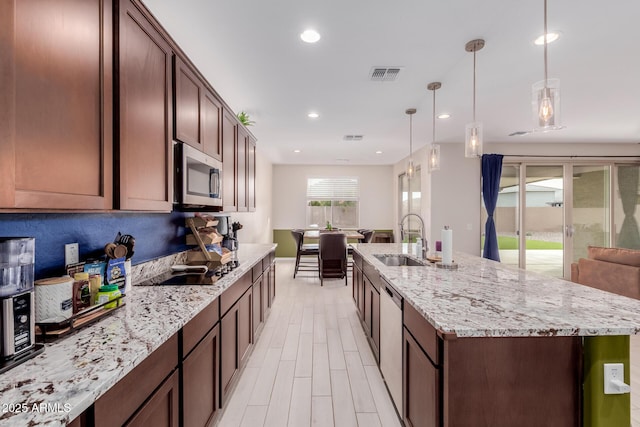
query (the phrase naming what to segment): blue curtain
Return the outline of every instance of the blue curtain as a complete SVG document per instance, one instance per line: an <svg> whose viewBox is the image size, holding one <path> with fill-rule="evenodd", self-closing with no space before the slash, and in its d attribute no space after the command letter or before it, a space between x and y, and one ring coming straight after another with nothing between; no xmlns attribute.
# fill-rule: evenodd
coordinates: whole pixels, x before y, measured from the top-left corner
<svg viewBox="0 0 640 427"><path fill-rule="evenodd" d="M483 252L483 257L497 261L500 261L497 236L494 219L493 217L498 197L502 167L503 155L495 154L486 154L482 156L482 191L484 203L487 211L488 217L485 227L485 238Z"/></svg>

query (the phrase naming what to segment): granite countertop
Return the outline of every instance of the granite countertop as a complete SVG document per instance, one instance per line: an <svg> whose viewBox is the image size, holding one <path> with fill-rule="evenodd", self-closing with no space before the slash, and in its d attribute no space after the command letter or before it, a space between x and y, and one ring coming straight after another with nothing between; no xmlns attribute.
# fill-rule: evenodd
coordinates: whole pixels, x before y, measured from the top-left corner
<svg viewBox="0 0 640 427"><path fill-rule="evenodd" d="M383 264L372 254L390 254L407 253L414 248L413 244L385 244L371 243L354 245L355 249L368 262L415 308L438 330L445 334L453 333L458 337L574 336L633 335L640 333L640 301L559 279L505 265L494 261L454 251L454 260L460 267L456 270L444 270L431 265L424 267L391 267Z"/></svg>
<svg viewBox="0 0 640 427"><path fill-rule="evenodd" d="M45 351L34 358L0 375L0 426L10 426L65 425L77 417L95 401L214 300L226 289L275 248L275 244L252 244L242 243L238 252L239 267L210 286L136 286L126 295L126 305L99 322L46 346ZM158 262L151 262L139 267L134 265L134 283L166 271L174 260L170 256Z"/></svg>

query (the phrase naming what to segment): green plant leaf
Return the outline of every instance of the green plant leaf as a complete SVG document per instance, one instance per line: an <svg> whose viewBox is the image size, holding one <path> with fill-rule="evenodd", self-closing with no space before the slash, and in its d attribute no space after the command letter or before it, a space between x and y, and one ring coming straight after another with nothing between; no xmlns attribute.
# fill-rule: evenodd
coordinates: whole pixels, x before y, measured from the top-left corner
<svg viewBox="0 0 640 427"><path fill-rule="evenodd" d="M245 126L251 126L256 123L252 120L251 121L249 116L246 112L242 111L237 114L237 116L238 120Z"/></svg>

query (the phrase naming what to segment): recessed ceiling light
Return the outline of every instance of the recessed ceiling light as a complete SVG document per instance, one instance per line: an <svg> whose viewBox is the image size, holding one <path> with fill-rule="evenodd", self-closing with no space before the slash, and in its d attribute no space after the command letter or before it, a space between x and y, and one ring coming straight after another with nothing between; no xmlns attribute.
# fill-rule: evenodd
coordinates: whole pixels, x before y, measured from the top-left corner
<svg viewBox="0 0 640 427"><path fill-rule="evenodd" d="M558 32L547 32L547 44L551 43L555 41L560 37L560 33ZM544 45L544 35L545 34L541 35L535 39L534 44L540 46Z"/></svg>
<svg viewBox="0 0 640 427"><path fill-rule="evenodd" d="M320 115L316 112L310 112L309 114L308 112L308 117L311 118L318 118L319 116Z"/></svg>
<svg viewBox="0 0 640 427"><path fill-rule="evenodd" d="M295 153L299 153L302 151L298 149L297 149L292 151Z"/></svg>
<svg viewBox="0 0 640 427"><path fill-rule="evenodd" d="M382 154L383 152L379 150L374 153L378 154Z"/></svg>
<svg viewBox="0 0 640 427"><path fill-rule="evenodd" d="M447 119L451 117L451 115L447 113L445 113L438 115L437 118L440 119Z"/></svg>
<svg viewBox="0 0 640 427"><path fill-rule="evenodd" d="M315 43L320 40L321 36L320 35L317 31L311 29L307 29L302 34L301 32L300 37L304 42L309 43Z"/></svg>

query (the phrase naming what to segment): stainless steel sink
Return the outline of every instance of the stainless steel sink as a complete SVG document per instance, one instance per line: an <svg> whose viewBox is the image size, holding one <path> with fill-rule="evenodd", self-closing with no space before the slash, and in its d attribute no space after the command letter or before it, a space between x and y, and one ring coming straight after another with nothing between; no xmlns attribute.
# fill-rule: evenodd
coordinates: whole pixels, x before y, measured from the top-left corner
<svg viewBox="0 0 640 427"><path fill-rule="evenodd" d="M373 256L384 264L388 266L424 266L428 264L413 258L408 257L407 255L401 254L374 254Z"/></svg>

